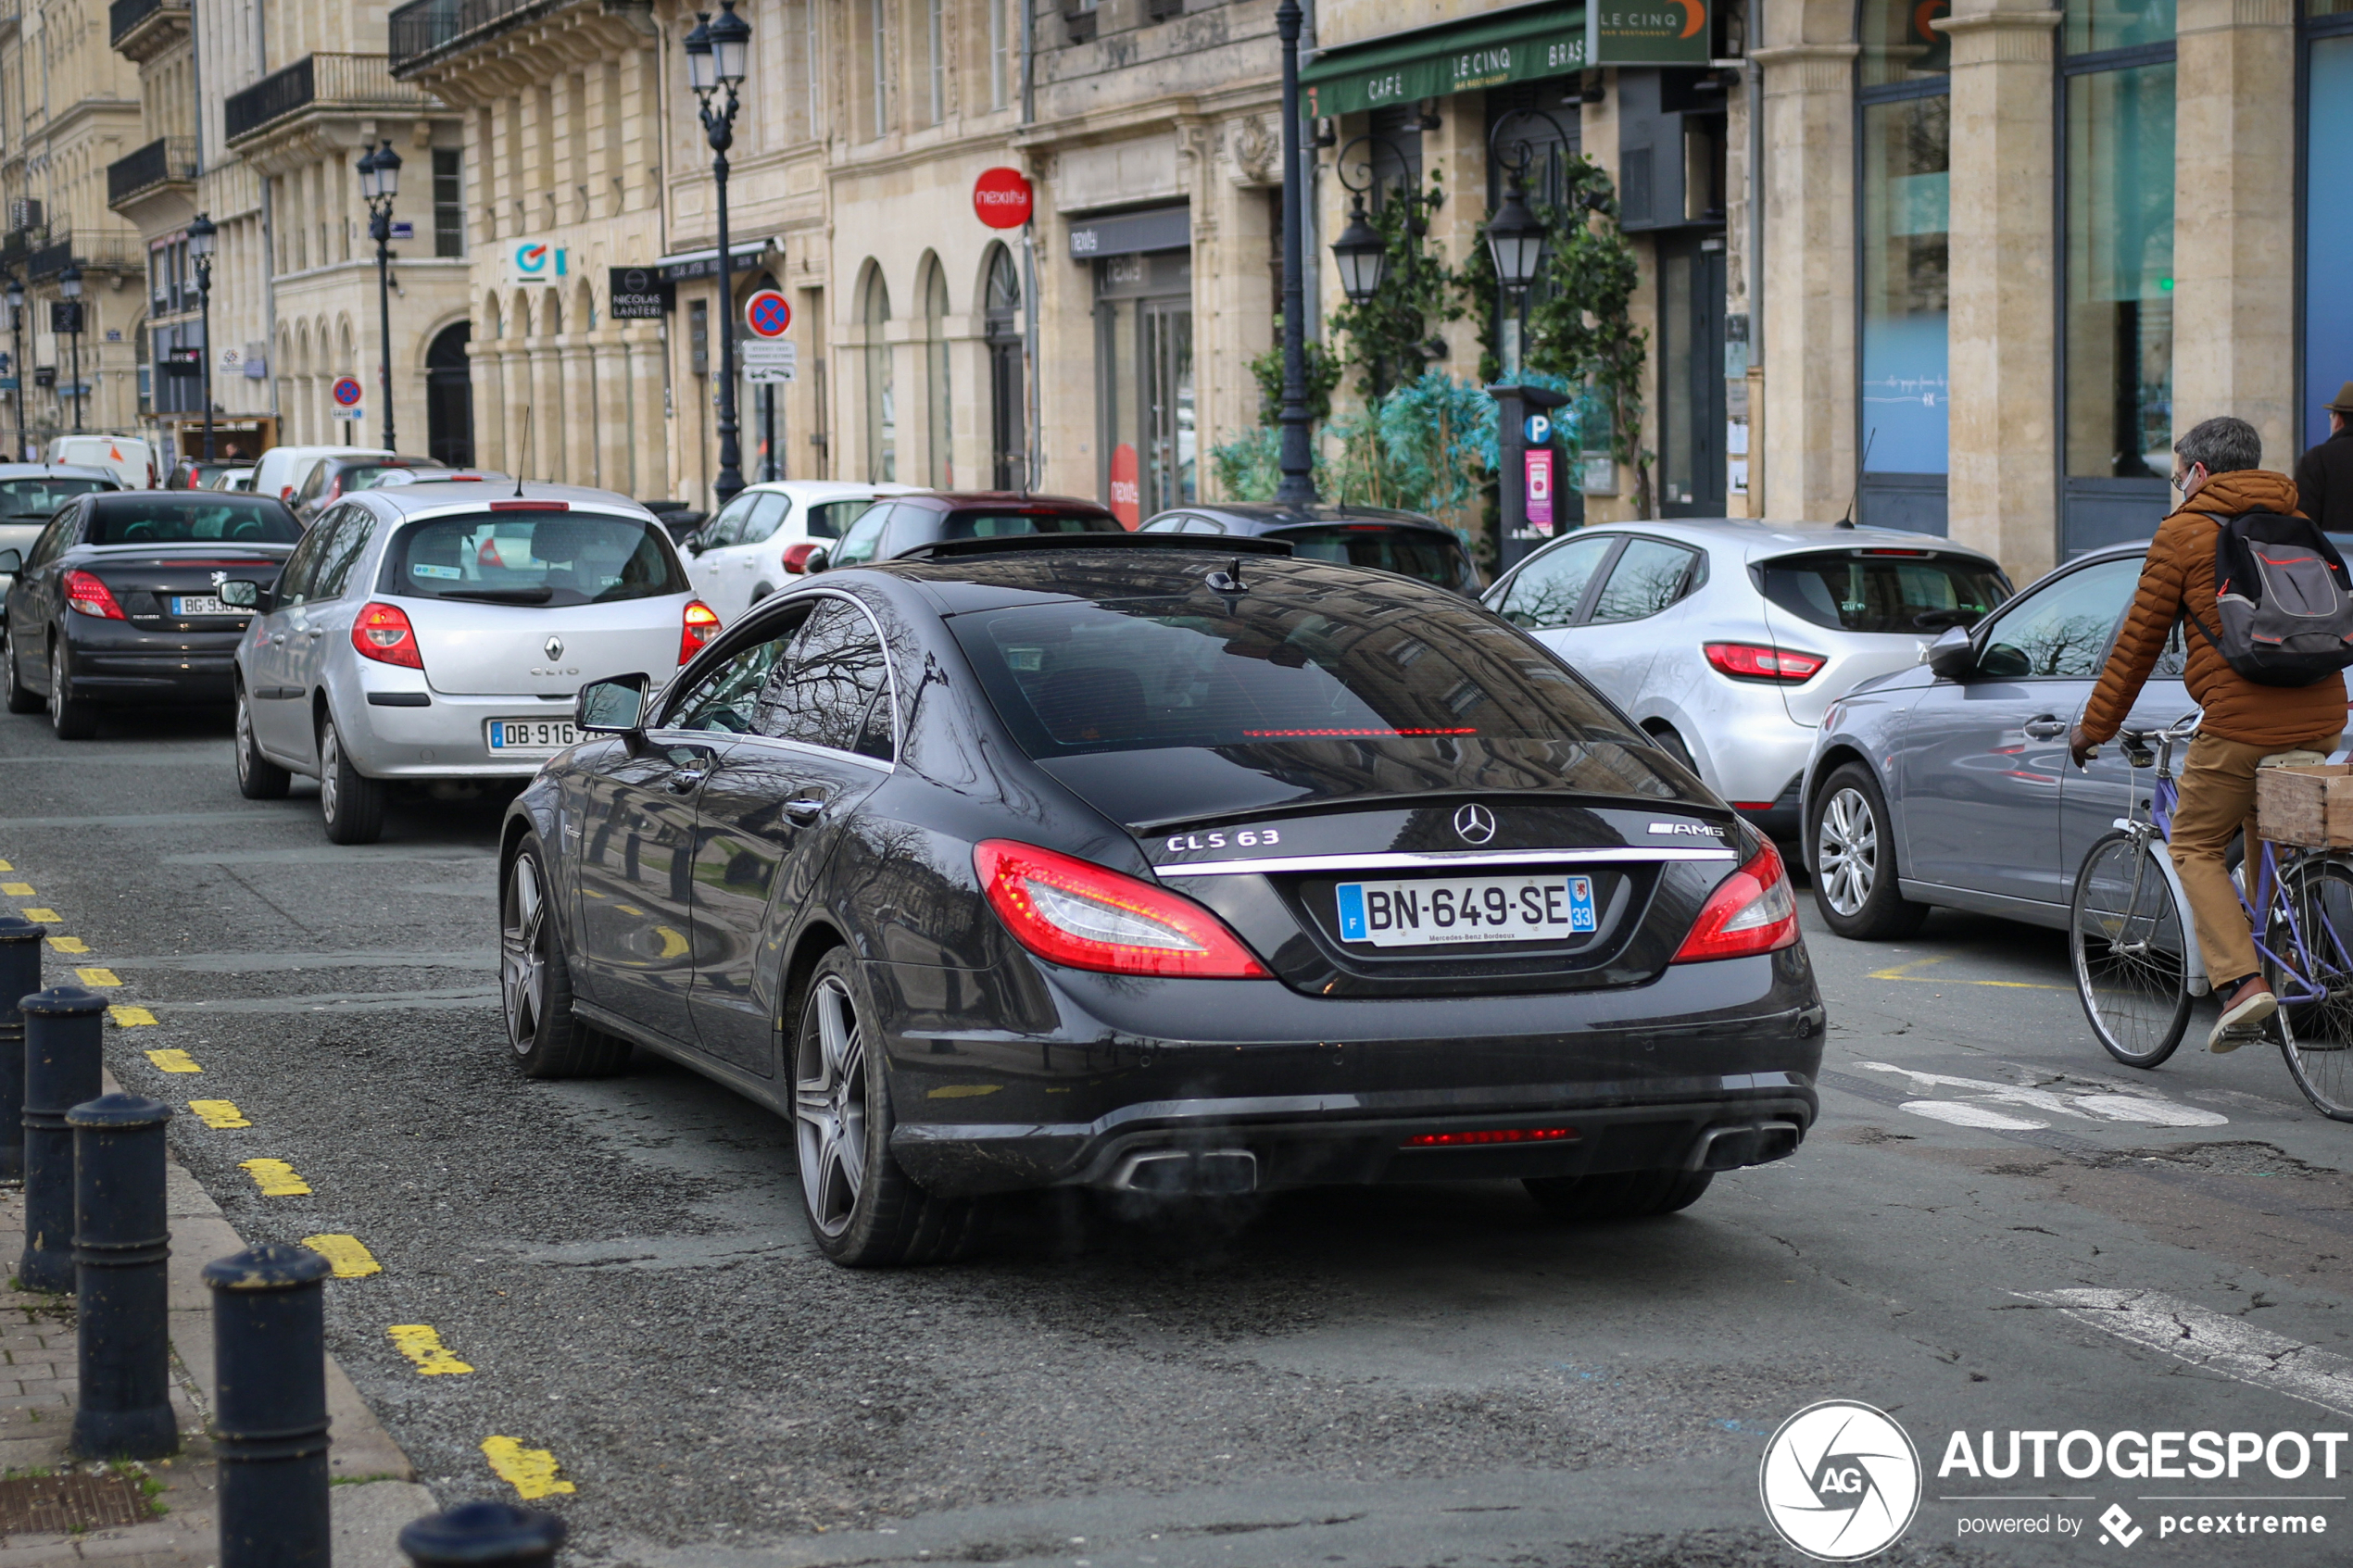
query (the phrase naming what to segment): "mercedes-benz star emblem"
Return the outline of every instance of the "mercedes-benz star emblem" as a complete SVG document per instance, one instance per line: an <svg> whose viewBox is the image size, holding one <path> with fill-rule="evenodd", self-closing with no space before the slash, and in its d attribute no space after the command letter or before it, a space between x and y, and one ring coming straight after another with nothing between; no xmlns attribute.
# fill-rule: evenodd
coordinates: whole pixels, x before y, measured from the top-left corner
<svg viewBox="0 0 2353 1568"><path fill-rule="evenodd" d="M1496 822L1491 812L1482 806L1472 804L1459 808L1453 820L1455 831L1465 842L1475 845L1487 843L1493 837L1496 830Z"/></svg>
<svg viewBox="0 0 2353 1568"><path fill-rule="evenodd" d="M551 635L544 645L544 653L548 660L553 661L560 659L564 652L564 645L560 637Z"/></svg>

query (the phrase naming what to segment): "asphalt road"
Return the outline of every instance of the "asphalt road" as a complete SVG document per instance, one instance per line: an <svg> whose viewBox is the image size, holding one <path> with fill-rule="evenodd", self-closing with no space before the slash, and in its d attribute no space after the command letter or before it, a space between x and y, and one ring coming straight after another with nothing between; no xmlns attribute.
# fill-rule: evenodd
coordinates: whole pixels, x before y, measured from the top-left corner
<svg viewBox="0 0 2353 1568"><path fill-rule="evenodd" d="M2019 1431L2308 1433L2353 1430L2353 1190L2342 1172L2353 1132L2308 1110L2274 1052L2183 1053L2150 1075L2111 1065L2084 1028L2053 935L1944 915L1900 947L1848 945L1808 925L1832 1017L1822 1122L1797 1158L1725 1179L1683 1216L1580 1230L1550 1224L1512 1185L1290 1194L1239 1222L1135 1224L1039 1201L989 1256L959 1267L851 1274L823 1262L804 1237L784 1124L686 1072L656 1062L608 1082L528 1085L506 1064L496 997L493 805L419 801L396 808L381 846L330 847L307 785L283 803L242 802L219 715L140 713L71 746L31 719L0 719L0 875L89 947L49 970L103 965L157 1022L108 1029L112 1066L128 1086L173 1101L229 1099L249 1127L175 1123L175 1148L250 1240L356 1236L383 1272L330 1283L330 1344L441 1499L516 1495L485 1461L485 1438L551 1456L579 1560L688 1568L921 1561L1110 1564L1741 1564L1793 1562L1759 1507L1758 1461L1778 1424L1817 1399L1859 1399L1894 1413L1928 1465L1918 1519L1884 1562L2344 1561L2353 1448L2290 1480L2248 1461L2234 1480L1971 1476L1946 1464L1952 1434ZM2286 1512L2325 1519L2326 1537L2160 1535L2202 1512L2234 1531ZM423 1376L385 1331L424 1324L471 1373ZM242 1160L283 1160L308 1193L265 1197ZM2110 1503L2132 1514L2130 1549L2100 1539ZM157 1071L155 1049L184 1050L201 1073Z"/></svg>

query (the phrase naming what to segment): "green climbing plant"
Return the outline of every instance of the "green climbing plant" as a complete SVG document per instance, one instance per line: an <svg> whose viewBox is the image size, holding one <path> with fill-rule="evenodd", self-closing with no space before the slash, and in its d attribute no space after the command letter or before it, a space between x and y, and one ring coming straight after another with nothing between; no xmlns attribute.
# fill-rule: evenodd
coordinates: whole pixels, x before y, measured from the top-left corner
<svg viewBox="0 0 2353 1568"><path fill-rule="evenodd" d="M1334 332L1345 338L1344 364L1357 371L1356 391L1366 408L1378 404L1391 389L1418 381L1429 357L1426 348L1440 324L1460 318L1465 308L1458 278L1428 244L1428 218L1445 199L1435 170L1426 189L1393 191L1368 217L1369 224L1384 240L1385 261L1382 285L1369 302L1346 305L1329 318Z"/></svg>

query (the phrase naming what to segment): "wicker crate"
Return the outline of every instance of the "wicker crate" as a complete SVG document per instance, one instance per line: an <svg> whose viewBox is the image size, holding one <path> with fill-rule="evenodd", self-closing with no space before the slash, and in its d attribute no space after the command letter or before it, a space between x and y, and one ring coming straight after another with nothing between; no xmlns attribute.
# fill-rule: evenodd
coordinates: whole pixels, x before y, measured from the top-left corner
<svg viewBox="0 0 2353 1568"><path fill-rule="evenodd" d="M2258 772L2256 813L2259 835L2275 842L2318 847L2353 847L2353 764L2317 764L2264 768Z"/></svg>

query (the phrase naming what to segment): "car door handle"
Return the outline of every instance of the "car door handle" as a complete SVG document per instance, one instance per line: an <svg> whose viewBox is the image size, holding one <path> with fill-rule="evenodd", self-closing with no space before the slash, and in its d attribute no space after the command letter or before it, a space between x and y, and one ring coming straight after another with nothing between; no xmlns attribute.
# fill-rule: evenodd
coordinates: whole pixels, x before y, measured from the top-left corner
<svg viewBox="0 0 2353 1568"><path fill-rule="evenodd" d="M667 788L673 794L686 794L700 786L707 779L711 771L709 762L692 769L681 769L667 781Z"/></svg>
<svg viewBox="0 0 2353 1568"><path fill-rule="evenodd" d="M2050 715L2044 715L2029 721L2022 726L2025 736L2035 739L2050 739L2064 734L2070 727L2066 721Z"/></svg>
<svg viewBox="0 0 2353 1568"><path fill-rule="evenodd" d="M318 628L310 628L306 631L306 635L309 638L315 640L323 635L323 629Z"/></svg>
<svg viewBox="0 0 2353 1568"><path fill-rule="evenodd" d="M286 634L283 633L271 634L270 641L272 646L283 646L287 640Z"/></svg>
<svg viewBox="0 0 2353 1568"><path fill-rule="evenodd" d="M810 798L800 798L786 802L782 809L786 815L798 825L808 825L818 820L824 812L826 802L821 799Z"/></svg>

